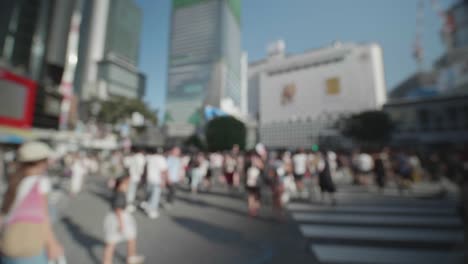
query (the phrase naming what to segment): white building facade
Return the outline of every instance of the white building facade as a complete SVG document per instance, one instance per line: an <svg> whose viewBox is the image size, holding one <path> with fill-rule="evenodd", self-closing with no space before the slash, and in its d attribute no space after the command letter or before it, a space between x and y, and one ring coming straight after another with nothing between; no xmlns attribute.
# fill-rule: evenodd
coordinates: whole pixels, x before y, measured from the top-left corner
<svg viewBox="0 0 468 264"><path fill-rule="evenodd" d="M386 101L386 92L382 50L378 44L343 44L339 43L323 48L295 55L285 55L285 43L279 42L269 47L269 57L261 62L252 64L249 69L249 96L248 109L251 116L257 118L259 122L260 141L270 147L306 147L320 142L319 138L337 133L329 128L339 117L368 110L380 109Z"/></svg>

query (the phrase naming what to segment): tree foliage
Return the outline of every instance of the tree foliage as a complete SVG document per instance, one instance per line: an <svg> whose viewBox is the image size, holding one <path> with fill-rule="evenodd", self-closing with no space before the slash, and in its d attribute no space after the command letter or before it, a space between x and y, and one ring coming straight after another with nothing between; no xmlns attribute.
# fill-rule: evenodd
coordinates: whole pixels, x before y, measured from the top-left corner
<svg viewBox="0 0 468 264"><path fill-rule="evenodd" d="M185 140L184 145L187 147L192 148L196 148L197 150L204 151L206 150L206 145L204 141L199 135L195 134L194 134Z"/></svg>
<svg viewBox="0 0 468 264"><path fill-rule="evenodd" d="M130 99L122 97L116 97L103 102L101 105L101 108L98 114L97 118L99 122L106 123L114 124L124 120L131 117L134 112L137 112L144 116L144 118L154 124L157 124L158 121L156 111L151 110L145 103L138 99Z"/></svg>
<svg viewBox="0 0 468 264"><path fill-rule="evenodd" d="M362 144L385 144L390 140L394 125L389 115L382 111L368 111L353 115L345 119L342 123L341 132L345 135Z"/></svg>
<svg viewBox="0 0 468 264"><path fill-rule="evenodd" d="M245 149L246 141L247 130L245 124L233 117L227 116L214 118L208 123L205 130L207 147L211 151L217 151L230 150L236 143L241 149Z"/></svg>

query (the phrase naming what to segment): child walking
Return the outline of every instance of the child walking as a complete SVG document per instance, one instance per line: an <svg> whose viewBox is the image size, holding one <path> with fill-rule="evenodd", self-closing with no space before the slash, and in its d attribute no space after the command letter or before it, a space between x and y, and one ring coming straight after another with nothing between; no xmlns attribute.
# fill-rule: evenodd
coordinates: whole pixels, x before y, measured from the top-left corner
<svg viewBox="0 0 468 264"><path fill-rule="evenodd" d="M131 214L126 211L127 203L126 193L127 193L129 184L130 176L123 176L118 178L115 185L114 194L112 201L112 211L105 217L104 226L106 245L104 252L103 264L112 264L116 244L125 241L127 242L127 263L132 264L143 263L145 257L137 255L136 250L136 239L137 229L135 220Z"/></svg>

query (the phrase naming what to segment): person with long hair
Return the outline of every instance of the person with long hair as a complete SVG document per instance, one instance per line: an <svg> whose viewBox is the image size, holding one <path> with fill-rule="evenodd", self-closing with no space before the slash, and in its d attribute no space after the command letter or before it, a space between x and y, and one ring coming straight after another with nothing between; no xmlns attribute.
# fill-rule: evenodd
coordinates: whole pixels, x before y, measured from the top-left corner
<svg viewBox="0 0 468 264"><path fill-rule="evenodd" d="M116 244L125 241L127 242L127 263L130 264L143 263L145 257L137 255L136 242L137 231L136 222L133 216L126 209L128 200L126 196L130 183L130 176L127 174L117 179L114 189L114 195L112 201L112 211L107 214L104 221L104 230L106 246L105 245L104 253L103 264L112 264Z"/></svg>
<svg viewBox="0 0 468 264"><path fill-rule="evenodd" d="M261 196L261 187L260 185L262 177L262 172L264 168L264 164L260 157L256 153L250 154L249 160L246 167L246 188L248 195L248 206L249 216L256 217L261 206L260 200Z"/></svg>
<svg viewBox="0 0 468 264"><path fill-rule="evenodd" d="M8 188L3 198L3 203L1 209L1 231L2 233L0 245L1 253L1 263L12 264L47 264L49 260L56 260L63 255L63 249L56 237L52 228L49 213L47 195L52 187L46 175L48 167L48 159L51 153L50 149L45 143L32 141L25 143L18 149L17 156L18 168L16 173L10 177Z"/></svg>

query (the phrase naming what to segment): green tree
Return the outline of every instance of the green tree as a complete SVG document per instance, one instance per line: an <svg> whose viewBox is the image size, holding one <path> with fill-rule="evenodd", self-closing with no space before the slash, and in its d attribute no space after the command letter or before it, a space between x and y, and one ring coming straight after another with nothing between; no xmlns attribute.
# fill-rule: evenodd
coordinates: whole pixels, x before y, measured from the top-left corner
<svg viewBox="0 0 468 264"><path fill-rule="evenodd" d="M206 145L204 141L199 135L195 134L194 134L185 140L184 145L187 147L193 147L199 150L204 151L206 150Z"/></svg>
<svg viewBox="0 0 468 264"><path fill-rule="evenodd" d="M100 111L97 116L98 121L103 123L107 123L114 124L124 120L131 117L134 112L137 112L143 115L145 119L156 125L158 123L157 112L149 108L145 103L138 99L130 99L122 97L114 97L109 100L102 102Z"/></svg>
<svg viewBox="0 0 468 264"><path fill-rule="evenodd" d="M245 124L233 117L227 116L223 117L218 117L210 121L207 125L205 130L206 140L207 146L210 151L217 151L228 150L232 148L235 144L239 145L241 149L245 149L246 141L246 136L247 132Z"/></svg>
<svg viewBox="0 0 468 264"><path fill-rule="evenodd" d="M386 144L390 140L394 125L389 115L382 111L366 111L361 113L353 115L348 118L344 119L341 123L341 131L344 135L349 137L355 141L361 144L366 145L381 145Z"/></svg>

